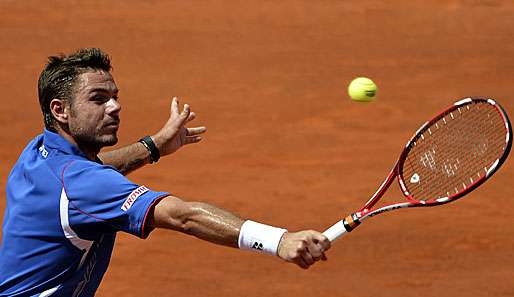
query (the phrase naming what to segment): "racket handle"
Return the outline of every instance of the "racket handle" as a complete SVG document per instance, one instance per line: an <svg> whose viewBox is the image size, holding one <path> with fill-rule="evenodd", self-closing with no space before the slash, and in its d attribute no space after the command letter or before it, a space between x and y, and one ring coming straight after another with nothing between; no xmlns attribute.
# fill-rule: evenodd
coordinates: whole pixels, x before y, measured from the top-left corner
<svg viewBox="0 0 514 297"><path fill-rule="evenodd" d="M331 241L331 242L345 234L345 233L350 232L356 227L360 224L360 222L359 217L355 214L351 214L344 219L339 221L322 233Z"/></svg>
<svg viewBox="0 0 514 297"><path fill-rule="evenodd" d="M343 235L348 232L345 227L344 224L343 220L341 220L323 232L323 236L324 235L332 242Z"/></svg>

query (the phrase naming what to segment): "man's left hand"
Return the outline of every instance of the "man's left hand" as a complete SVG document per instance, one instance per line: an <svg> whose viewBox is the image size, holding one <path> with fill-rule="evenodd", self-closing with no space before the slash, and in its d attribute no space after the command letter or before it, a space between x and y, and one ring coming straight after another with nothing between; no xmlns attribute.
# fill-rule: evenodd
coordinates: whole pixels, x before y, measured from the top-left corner
<svg viewBox="0 0 514 297"><path fill-rule="evenodd" d="M200 135L206 131L206 126L187 128L185 125L196 118L196 114L190 110L189 104L185 104L181 113L179 110L179 103L177 97L174 97L171 104L171 110L169 119L161 130L154 135L151 136L159 151L161 156L164 156L173 153L183 146L185 145L199 142L202 138Z"/></svg>

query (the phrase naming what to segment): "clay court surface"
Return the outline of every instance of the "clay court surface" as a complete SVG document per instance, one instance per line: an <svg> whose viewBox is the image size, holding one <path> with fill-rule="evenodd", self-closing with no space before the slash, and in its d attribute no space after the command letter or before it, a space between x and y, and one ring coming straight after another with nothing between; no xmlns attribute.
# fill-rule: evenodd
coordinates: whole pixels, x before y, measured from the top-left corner
<svg viewBox="0 0 514 297"><path fill-rule="evenodd" d="M423 122L458 99L471 95L495 97L514 118L514 4L507 1L281 1L82 1L0 1L0 89L3 97L0 107L0 177L2 189L12 165L27 142L43 130L37 97L37 79L47 56L84 47L100 47L111 55L123 107L120 146L157 131L167 118L171 95L180 96L198 115L195 124L209 127L203 142L129 175L132 180L157 190L166 190L190 200L202 200L231 210L244 217L294 230L310 228L322 231L363 204L382 182L406 141ZM120 233L110 267L96 296L362 296L514 296L514 206L513 195L514 164L511 157L490 181L458 202L435 208L402 210L375 217L335 244L327 254L329 260L305 271L269 256L216 246L174 232L154 231L146 241ZM379 86L379 99L371 104L356 104L346 97L346 85L355 76L370 76ZM0 210L5 207L5 191L0 196ZM402 197L393 190L388 198Z"/></svg>

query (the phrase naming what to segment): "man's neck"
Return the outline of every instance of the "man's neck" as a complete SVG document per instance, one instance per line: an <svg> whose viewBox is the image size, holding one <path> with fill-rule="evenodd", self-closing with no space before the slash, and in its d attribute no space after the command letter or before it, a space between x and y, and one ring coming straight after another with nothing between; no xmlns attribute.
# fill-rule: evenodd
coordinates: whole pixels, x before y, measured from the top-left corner
<svg viewBox="0 0 514 297"><path fill-rule="evenodd" d="M97 160L97 156L100 151L100 149L96 147L82 143L78 142L68 133L62 129L57 127L56 131L58 134L64 138L73 145L77 147L80 151L84 153L89 160L95 161Z"/></svg>

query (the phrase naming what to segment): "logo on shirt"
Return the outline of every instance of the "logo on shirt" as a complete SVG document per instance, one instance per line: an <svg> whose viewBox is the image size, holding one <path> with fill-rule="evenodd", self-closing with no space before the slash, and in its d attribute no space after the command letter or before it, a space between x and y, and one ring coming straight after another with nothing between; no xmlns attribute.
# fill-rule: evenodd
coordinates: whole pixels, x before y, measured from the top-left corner
<svg viewBox="0 0 514 297"><path fill-rule="evenodd" d="M121 208L124 212L128 211L139 196L140 196L150 190L143 185L139 187L130 193L130 194L123 204Z"/></svg>
<svg viewBox="0 0 514 297"><path fill-rule="evenodd" d="M41 151L41 155L45 158L49 157L48 156L48 152L43 144L39 149L38 149L40 153Z"/></svg>

